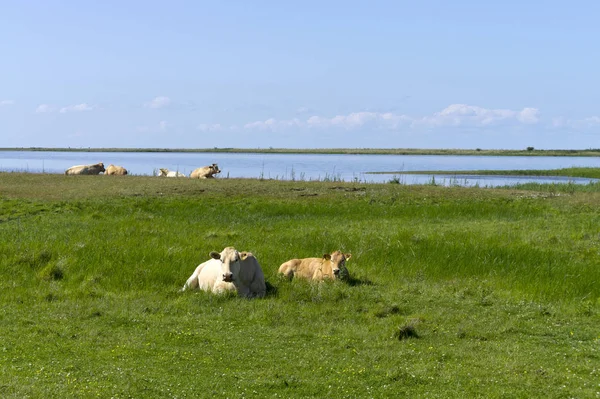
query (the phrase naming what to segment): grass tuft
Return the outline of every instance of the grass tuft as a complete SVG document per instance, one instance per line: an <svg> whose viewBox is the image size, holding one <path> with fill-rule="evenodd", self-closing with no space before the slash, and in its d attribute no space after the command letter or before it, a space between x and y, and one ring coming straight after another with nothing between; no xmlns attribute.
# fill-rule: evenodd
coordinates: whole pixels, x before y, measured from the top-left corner
<svg viewBox="0 0 600 399"><path fill-rule="evenodd" d="M64 277L64 271L59 265L55 264L49 264L44 267L38 272L38 277L44 280L62 280Z"/></svg>
<svg viewBox="0 0 600 399"><path fill-rule="evenodd" d="M401 341L404 340L412 338L419 338L419 334L417 333L415 325L412 323L408 323L397 328L397 329L394 334L394 338L395 338Z"/></svg>
<svg viewBox="0 0 600 399"><path fill-rule="evenodd" d="M403 312L401 308L397 305L393 305L389 306L386 306L382 308L378 309L374 312L374 316L378 318L383 318L399 314L404 314L407 312Z"/></svg>

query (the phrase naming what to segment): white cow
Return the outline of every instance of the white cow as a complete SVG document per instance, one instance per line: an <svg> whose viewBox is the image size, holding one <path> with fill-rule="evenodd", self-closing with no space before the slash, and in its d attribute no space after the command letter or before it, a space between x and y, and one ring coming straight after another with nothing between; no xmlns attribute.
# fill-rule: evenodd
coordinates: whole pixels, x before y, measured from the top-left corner
<svg viewBox="0 0 600 399"><path fill-rule="evenodd" d="M187 177L186 175L178 171L169 171L169 170L165 168L161 168L160 167L158 176L161 177Z"/></svg>
<svg viewBox="0 0 600 399"><path fill-rule="evenodd" d="M238 296L247 298L256 297L264 297L266 293L266 285L263 272L256 258L249 252L238 252L234 247L227 247L220 253L214 252L210 252L211 259L199 265L188 279L181 290L200 288L199 289L215 293L221 293L229 291L237 291Z"/></svg>

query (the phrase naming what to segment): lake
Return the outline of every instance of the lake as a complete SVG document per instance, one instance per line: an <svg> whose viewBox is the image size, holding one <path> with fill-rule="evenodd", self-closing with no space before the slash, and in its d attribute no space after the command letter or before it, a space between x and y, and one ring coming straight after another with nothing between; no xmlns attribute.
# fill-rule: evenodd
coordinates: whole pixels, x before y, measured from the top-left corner
<svg viewBox="0 0 600 399"><path fill-rule="evenodd" d="M328 180L355 181L369 183L388 182L395 177L403 184L426 184L435 179L436 184L489 187L531 182L550 183L568 183L586 184L595 179L560 177L498 176L448 175L424 175L410 174L409 171L438 170L504 170L527 169L557 169L571 167L600 167L600 160L594 157L495 156L406 155L284 154L228 153L168 153L146 152L84 152L0 151L0 171L11 171L37 173L63 173L68 168L74 165L102 162L106 165L111 164L123 166L135 175L154 175L159 167L179 171L188 175L194 168L217 163L222 171L218 178L258 178L288 180ZM371 174L367 172L386 172L386 174Z"/></svg>

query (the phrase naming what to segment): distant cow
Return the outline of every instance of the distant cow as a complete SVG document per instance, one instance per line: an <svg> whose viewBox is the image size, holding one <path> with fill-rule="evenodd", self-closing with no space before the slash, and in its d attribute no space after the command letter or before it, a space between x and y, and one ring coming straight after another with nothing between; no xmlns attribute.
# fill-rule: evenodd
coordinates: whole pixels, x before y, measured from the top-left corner
<svg viewBox="0 0 600 399"><path fill-rule="evenodd" d="M98 175L102 172L105 172L104 163L96 163L98 164L84 165L79 165L73 166L69 168L65 171L65 175Z"/></svg>
<svg viewBox="0 0 600 399"><path fill-rule="evenodd" d="M111 164L106 168L105 175L126 175L129 173L128 172L125 168Z"/></svg>
<svg viewBox="0 0 600 399"><path fill-rule="evenodd" d="M205 178L212 178L217 174L221 172L218 167L217 163L213 163L212 165L201 167L196 169L190 173L190 178L196 178L200 179Z"/></svg>
<svg viewBox="0 0 600 399"><path fill-rule="evenodd" d="M318 281L326 279L332 279L334 280L347 277L348 273L346 267L346 261L351 258L352 254L344 254L339 250L329 254L324 254L322 258L314 258L292 259L282 264L279 269L279 273L287 278L298 277Z"/></svg>
<svg viewBox="0 0 600 399"><path fill-rule="evenodd" d="M186 175L178 171L169 171L169 170L165 168L161 168L160 167L158 176L161 177L187 177Z"/></svg>
<svg viewBox="0 0 600 399"><path fill-rule="evenodd" d="M211 259L199 265L188 279L181 290L200 288L199 289L215 293L221 293L229 291L236 291L240 297L264 297L266 292L266 285L263 272L256 258L249 252L238 252L234 247L227 247L220 253L214 252L210 252Z"/></svg>

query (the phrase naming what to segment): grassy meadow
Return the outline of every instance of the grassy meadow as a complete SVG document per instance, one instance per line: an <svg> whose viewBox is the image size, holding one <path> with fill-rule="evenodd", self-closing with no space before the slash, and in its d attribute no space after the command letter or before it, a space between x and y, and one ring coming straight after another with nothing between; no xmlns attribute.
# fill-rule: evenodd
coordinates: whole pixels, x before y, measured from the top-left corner
<svg viewBox="0 0 600 399"><path fill-rule="evenodd" d="M0 172L0 398L94 397L135 398L388 398L409 397L448 398L600 398L600 189L587 187L529 186L499 189L330 182L295 182L242 179L191 180L138 176L72 176ZM256 254L270 286L267 298L251 300L179 290L197 265L227 245ZM316 256L338 249L353 254L347 265L351 275L350 281L317 283L279 280L276 272L280 264L290 258Z"/></svg>

